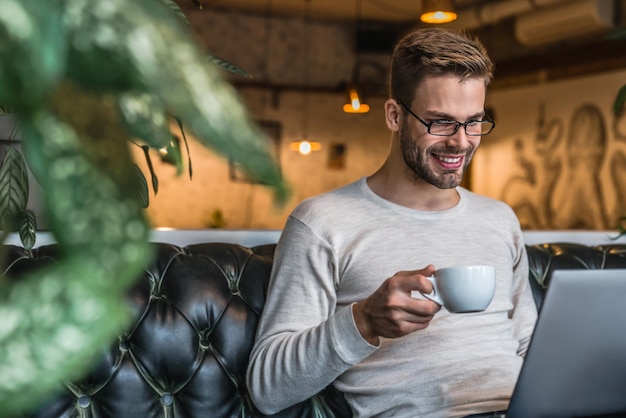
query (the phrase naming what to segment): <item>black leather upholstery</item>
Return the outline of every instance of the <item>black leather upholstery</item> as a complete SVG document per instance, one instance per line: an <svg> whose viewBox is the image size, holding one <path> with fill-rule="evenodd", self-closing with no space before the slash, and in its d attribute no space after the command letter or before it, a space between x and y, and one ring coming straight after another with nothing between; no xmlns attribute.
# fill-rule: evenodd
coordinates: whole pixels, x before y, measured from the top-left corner
<svg viewBox="0 0 626 418"><path fill-rule="evenodd" d="M264 305L274 245L246 248L236 245L208 243L182 248L166 244L158 244L157 258L127 295L136 321L108 348L103 350L102 359L83 381L67 385L67 391L49 401L35 413L33 417L103 417L136 418L161 417L243 417L262 416L251 404L245 384L245 372L259 317ZM9 247L6 275L11 280L17 280L24 272L55 260L55 246L46 246L29 252L17 247ZM332 417L321 394L276 416L285 417Z"/></svg>
<svg viewBox="0 0 626 418"><path fill-rule="evenodd" d="M626 244L617 244L598 246L589 246L571 243L550 243L527 246L529 262L529 277L536 305L540 308L553 271L559 269L607 269L626 268Z"/></svg>
<svg viewBox="0 0 626 418"><path fill-rule="evenodd" d="M106 418L136 418L263 417L251 404L245 383L245 374L259 316L263 308L271 266L274 245L247 248L233 244L207 243L182 247L157 243L157 258L127 295L136 319L109 348L104 348L101 359L82 381L66 384L66 390L51 399L30 416L40 418L81 417ZM552 271L562 268L626 268L626 246L590 247L572 244L547 244L528 247L531 281L536 302L540 305ZM275 416L286 417L341 417L351 415L343 397L332 388ZM8 259L5 274L8 280L18 280L23 273L43 264L54 262L57 248L53 245L29 251L13 246L5 247Z"/></svg>

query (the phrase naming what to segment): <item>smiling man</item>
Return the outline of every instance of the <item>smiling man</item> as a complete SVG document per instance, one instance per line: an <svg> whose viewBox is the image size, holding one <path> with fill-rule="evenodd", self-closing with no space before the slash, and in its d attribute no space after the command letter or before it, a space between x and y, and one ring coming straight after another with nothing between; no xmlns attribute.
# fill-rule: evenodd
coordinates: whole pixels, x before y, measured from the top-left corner
<svg viewBox="0 0 626 418"><path fill-rule="evenodd" d="M494 67L481 43L461 33L442 29L421 29L404 37L393 51L390 82L390 97L385 103L385 122L392 134L388 158L377 172L342 188L302 202L290 215L277 247L271 282L248 372L248 384L254 404L264 413L274 413L313 395L332 383L344 393L355 417L433 417L496 416L506 409L526 351L537 315L528 280L528 266L520 224L511 209L502 202L474 194L460 186L464 173L481 141L495 126L484 111L486 91ZM485 312L455 315L428 299L411 297L412 290L430 294L433 286L428 279L438 267L482 264L496 267L496 294Z"/></svg>

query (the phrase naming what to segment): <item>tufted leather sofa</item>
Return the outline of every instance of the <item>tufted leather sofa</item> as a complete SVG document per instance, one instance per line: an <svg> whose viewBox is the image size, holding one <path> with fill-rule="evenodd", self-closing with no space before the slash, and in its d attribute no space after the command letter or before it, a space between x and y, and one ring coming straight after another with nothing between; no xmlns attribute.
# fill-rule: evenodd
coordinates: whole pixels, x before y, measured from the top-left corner
<svg viewBox="0 0 626 418"><path fill-rule="evenodd" d="M245 382L245 374L259 316L263 309L274 248L273 243L250 248L228 243L204 243L183 247L157 242L157 256L127 295L136 319L129 328L120 331L119 338L103 351L102 357L82 381L65 384L65 390L34 410L30 417L141 418L262 417L250 402ZM555 269L587 269L626 268L626 245L590 246L563 243L528 246L531 285L537 306L541 306L544 292ZM317 417L350 416L349 409L339 393L330 387L318 395L274 416L287 417ZM7 257L4 274L8 280L18 280L23 273L43 264L53 262L57 255L54 244L28 251L16 246L5 246Z"/></svg>

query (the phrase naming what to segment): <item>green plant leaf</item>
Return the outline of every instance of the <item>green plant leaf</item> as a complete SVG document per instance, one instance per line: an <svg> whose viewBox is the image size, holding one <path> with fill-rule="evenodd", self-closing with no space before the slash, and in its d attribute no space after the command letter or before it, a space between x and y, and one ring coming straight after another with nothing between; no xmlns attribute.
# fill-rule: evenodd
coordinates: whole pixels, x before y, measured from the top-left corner
<svg viewBox="0 0 626 418"><path fill-rule="evenodd" d="M182 159L182 155L180 145L180 141L178 137L172 134L171 140L161 155L161 158L163 162L174 165L176 168L176 174L179 175L182 173L183 166Z"/></svg>
<svg viewBox="0 0 626 418"><path fill-rule="evenodd" d="M94 31L106 31L112 35L110 42L99 43L97 47L83 49L78 42L68 42L65 77L75 85L96 87L101 91L147 91L159 97L167 111L183 118L188 131L202 144L223 157L231 156L246 175L273 189L275 203L282 206L290 194L290 189L281 173L280 168L265 134L251 119L248 111L237 91L223 75L219 67L207 62L207 54L195 41L191 32L182 26L174 15L164 7L154 7L154 0L106 0L107 7L114 12L90 16L91 2L84 0L74 0L81 4L90 19L82 19L78 13L69 15L65 26L72 39L92 38ZM150 54L143 50L141 40L137 38L137 27L143 28L150 36Z"/></svg>
<svg viewBox="0 0 626 418"><path fill-rule="evenodd" d="M216 56L208 54L207 57L207 61L208 61L236 75L241 76L245 78L250 78L250 75L246 72L233 64Z"/></svg>
<svg viewBox="0 0 626 418"><path fill-rule="evenodd" d="M162 0L162 1L165 5L171 11L184 22L187 26L191 26L189 21L187 17L178 4L173 0Z"/></svg>
<svg viewBox="0 0 626 418"><path fill-rule="evenodd" d="M151 179L154 193L156 195L158 192L158 178L156 175L151 159L149 152L150 148L147 146L140 146L143 150L147 165L151 175Z"/></svg>
<svg viewBox="0 0 626 418"><path fill-rule="evenodd" d="M1 303L14 321L0 333L0 368L2 376L17 376L15 367L27 368L29 373L0 386L0 408L2 417L18 416L49 398L64 381L72 381L82 376L130 318L129 306L120 302L152 256L152 251L147 242L149 229L143 213L129 187L135 179L127 140L114 131L104 140L87 136L80 140L74 127L80 127L81 116L90 114L89 125L101 126L98 118L107 114L110 107L95 95L91 101L71 101L80 104L80 111L70 114L78 119L67 123L59 122L57 115L41 110L25 117L23 121L24 136L23 151L33 160L42 162L40 175L48 224L60 250L57 260L11 284L13 291L1 292ZM101 152L100 157L109 164L110 171L102 170L102 163L85 152L96 148ZM67 344L67 329L71 331L73 344Z"/></svg>
<svg viewBox="0 0 626 418"><path fill-rule="evenodd" d="M131 135L140 138L152 148L157 149L165 148L171 140L171 136L168 117L162 102L157 96L150 94L132 91L118 95L117 100L117 104L126 127Z"/></svg>
<svg viewBox="0 0 626 418"><path fill-rule="evenodd" d="M2 46L0 50L0 62L2 62L2 81L0 85L0 102L17 111L35 106L42 102L61 77L65 64L65 33L62 27L65 19L63 13L67 7L65 2L55 1L35 2L37 1L2 1L2 9L12 18L3 18L0 24L2 35Z"/></svg>
<svg viewBox="0 0 626 418"><path fill-rule="evenodd" d="M24 248L28 249L32 249L36 241L37 222L35 214L31 210L26 209L18 214L17 224L20 238Z"/></svg>
<svg viewBox="0 0 626 418"><path fill-rule="evenodd" d="M137 176L137 184L138 194L140 205L144 209L149 206L149 197L148 186L147 181L142 171L137 164L133 164L136 170Z"/></svg>
<svg viewBox="0 0 626 418"><path fill-rule="evenodd" d="M623 113L625 104L626 102L626 85L624 85L618 92L618 93L615 100L613 108L614 114L615 116L619 116Z"/></svg>
<svg viewBox="0 0 626 418"><path fill-rule="evenodd" d="M192 167L192 161L190 155L190 150L188 142L183 125L182 121L180 118L173 116L173 117L176 121L179 127L185 146L187 154L187 159L189 178L192 179L193 172Z"/></svg>
<svg viewBox="0 0 626 418"><path fill-rule="evenodd" d="M25 210L27 204L29 189L27 171L24 158L20 152L14 147L9 147L0 168L0 223L3 228L11 229L15 229L15 223L18 213Z"/></svg>

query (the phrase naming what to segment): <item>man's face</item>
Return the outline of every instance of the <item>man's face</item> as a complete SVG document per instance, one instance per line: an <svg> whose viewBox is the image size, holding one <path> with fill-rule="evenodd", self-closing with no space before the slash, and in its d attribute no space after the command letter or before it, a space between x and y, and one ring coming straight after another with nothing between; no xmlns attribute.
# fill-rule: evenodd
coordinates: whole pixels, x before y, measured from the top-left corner
<svg viewBox="0 0 626 418"><path fill-rule="evenodd" d="M435 136L428 133L427 128L410 114L405 111L400 132L400 141L402 156L412 181L417 182L424 181L441 189L453 188L459 185L475 151L480 142L480 136L467 136L462 125L453 136ZM415 114L427 123L437 120L451 120L463 122L482 118L484 114L485 90L484 80L471 78L463 81L454 76L429 76L423 80L418 87L412 104L407 104Z"/></svg>

